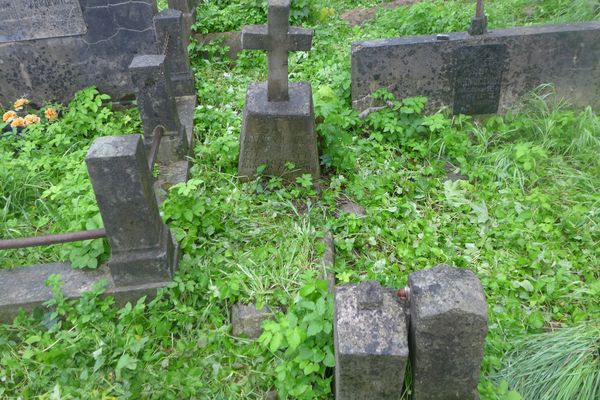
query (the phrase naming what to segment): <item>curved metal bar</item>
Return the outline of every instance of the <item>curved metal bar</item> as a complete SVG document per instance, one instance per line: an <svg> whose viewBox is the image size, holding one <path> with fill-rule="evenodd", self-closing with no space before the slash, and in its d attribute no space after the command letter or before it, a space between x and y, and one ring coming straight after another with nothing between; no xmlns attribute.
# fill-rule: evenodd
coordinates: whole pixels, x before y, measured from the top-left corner
<svg viewBox="0 0 600 400"><path fill-rule="evenodd" d="M152 170L156 161L157 156L161 141L164 134L166 130L164 126L158 124L153 131L153 141L148 158L148 165L150 170Z"/></svg>
<svg viewBox="0 0 600 400"><path fill-rule="evenodd" d="M97 230L74 232L44 236L23 238L6 240L0 240L0 250L15 249L32 247L52 245L56 244L76 242L80 241L97 239L106 237L106 233L105 229L99 229Z"/></svg>

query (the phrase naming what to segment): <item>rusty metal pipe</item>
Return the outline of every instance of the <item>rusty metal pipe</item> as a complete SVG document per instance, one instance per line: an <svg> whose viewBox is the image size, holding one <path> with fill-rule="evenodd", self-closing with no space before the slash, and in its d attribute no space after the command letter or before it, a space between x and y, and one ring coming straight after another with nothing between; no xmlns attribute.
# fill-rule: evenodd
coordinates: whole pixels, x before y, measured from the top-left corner
<svg viewBox="0 0 600 400"><path fill-rule="evenodd" d="M483 0L478 0L477 3L476 14L476 18L482 18L485 16L484 11L484 4Z"/></svg>
<svg viewBox="0 0 600 400"><path fill-rule="evenodd" d="M148 158L148 165L150 170L152 171L157 158L158 152L162 138L165 132L165 128L161 125L155 127L153 134L153 141Z"/></svg>
<svg viewBox="0 0 600 400"><path fill-rule="evenodd" d="M106 233L105 229L100 229L96 230L92 230L51 235L45 236L14 239L4 240L0 240L0 250L15 249L51 245L97 239L106 237Z"/></svg>

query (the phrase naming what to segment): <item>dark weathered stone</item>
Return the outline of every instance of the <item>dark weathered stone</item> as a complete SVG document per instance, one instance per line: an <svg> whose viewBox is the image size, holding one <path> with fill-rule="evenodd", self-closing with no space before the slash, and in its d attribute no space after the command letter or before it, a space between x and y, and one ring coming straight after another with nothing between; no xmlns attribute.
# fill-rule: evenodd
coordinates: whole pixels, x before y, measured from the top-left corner
<svg viewBox="0 0 600 400"><path fill-rule="evenodd" d="M301 175L307 173L312 175L314 183L319 179L320 171L311 89L311 84L304 82L290 84L290 101L269 102L267 98L267 85L263 83L251 85L248 89L242 127L239 163L239 176L245 179L255 177L258 167L266 165L265 175L282 176L287 180L292 180ZM289 162L293 163L295 167L291 171L285 166Z"/></svg>
<svg viewBox="0 0 600 400"><path fill-rule="evenodd" d="M181 11L183 14L183 18L185 30L185 48L189 43L189 38L192 30L192 26L196 19L196 10L199 0L169 0L168 2L169 8Z"/></svg>
<svg viewBox="0 0 600 400"><path fill-rule="evenodd" d="M3 0L0 4L0 42L19 41L85 34L86 28L79 0L50 0L45 2L32 0Z"/></svg>
<svg viewBox="0 0 600 400"><path fill-rule="evenodd" d="M111 257L108 264L116 287L167 281L171 278L174 268L175 253L173 241L169 230L161 219L153 187L153 179L147 164L147 158L141 137L137 135L105 137L95 140L86 158L89 173L112 251Z"/></svg>
<svg viewBox="0 0 600 400"><path fill-rule="evenodd" d="M20 310L29 312L42 307L44 303L52 298L52 290L44 285L50 275L59 275L64 284L60 288L67 299L79 298L84 292L88 291L97 283L101 281L106 282L106 289L103 296L114 296L116 306L122 306L129 302L136 302L141 296L147 296L147 300L153 298L158 288L165 287L170 281L157 282L148 284L136 285L116 288L107 266L102 266L96 270L87 270L73 269L70 264L47 264L36 266L0 270L0 323L10 323Z"/></svg>
<svg viewBox="0 0 600 400"><path fill-rule="evenodd" d="M13 15L16 11L20 20L17 26L4 22L0 23L0 57L0 103L7 105L23 95L38 104L55 100L67 102L75 92L89 86L95 85L102 91L112 96L115 101L133 94L133 88L127 67L136 54L155 54L157 50L153 22L156 11L156 0L77 0L53 1L35 11L20 13L22 7L31 7L32 0L5 0L0 3L0 16ZM27 40L8 42L16 34L25 39L39 38L39 40ZM79 15L83 15L83 24L79 19ZM70 11L65 13L67 7Z"/></svg>
<svg viewBox="0 0 600 400"><path fill-rule="evenodd" d="M144 143L148 152L152 144L155 127L162 125L166 131L161 142L159 159L164 162L182 160L187 154L189 149L188 138L185 127L181 123L177 109L177 102L169 78L169 72L166 67L165 55L142 55L134 58L129 68L136 88L136 94L144 131Z"/></svg>
<svg viewBox="0 0 600 400"><path fill-rule="evenodd" d="M187 43L189 36L186 35L182 12L174 9L167 9L158 14L154 19L154 23L157 41L160 53L165 55L167 64L166 71L168 71L171 84L171 91L174 96L187 96L195 94L195 84L189 61L187 49Z"/></svg>
<svg viewBox="0 0 600 400"><path fill-rule="evenodd" d="M340 286L335 289L334 335L336 366L335 374L336 400L367 399L373 400L399 399L402 393L405 369L408 357L408 312L406 303L400 300L393 289L384 289L376 282L363 282L357 285Z"/></svg>
<svg viewBox="0 0 600 400"><path fill-rule="evenodd" d="M396 97L427 96L429 100L429 110L436 110L443 106L454 107L457 81L456 76L465 65L456 65L458 49L467 46L504 46L506 53L500 85L500 95L498 112L505 112L518 104L521 97L541 84L550 83L555 85L558 96L568 99L576 106L583 107L590 105L595 108L600 107L600 53L600 21L573 24L536 26L493 30L484 35L472 36L467 33L451 33L447 35L450 40L440 41L433 35L358 42L353 44L352 57L352 88L353 106L362 112L374 105L370 95L379 88L388 88Z"/></svg>
<svg viewBox="0 0 600 400"><path fill-rule="evenodd" d="M232 334L237 337L244 336L253 339L258 338L262 333L262 323L272 317L272 312L267 306L259 309L253 304L243 305L245 304L237 304L232 307Z"/></svg>
<svg viewBox="0 0 600 400"><path fill-rule="evenodd" d="M487 330L487 307L484 293L480 282L472 271L442 266L431 269L411 273L409 277L410 299L410 352L413 377L412 384L412 400L470 400L479 398L477 389Z"/></svg>
<svg viewBox="0 0 600 400"><path fill-rule="evenodd" d="M466 46L456 49L454 63L455 67L454 100L453 111L457 114L488 114L497 112L499 104L503 72L505 68L506 52L506 46L502 44Z"/></svg>

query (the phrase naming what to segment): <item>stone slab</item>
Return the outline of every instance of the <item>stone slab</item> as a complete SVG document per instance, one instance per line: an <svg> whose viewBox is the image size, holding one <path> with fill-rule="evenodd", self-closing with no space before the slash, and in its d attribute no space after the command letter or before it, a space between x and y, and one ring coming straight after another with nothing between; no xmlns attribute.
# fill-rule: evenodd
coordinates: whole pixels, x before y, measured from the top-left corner
<svg viewBox="0 0 600 400"><path fill-rule="evenodd" d="M480 378L480 371L487 331L487 308L484 291L479 280L472 271L442 265L433 269L414 272L409 275L410 301L410 335L409 340L412 374L412 400L472 400L479 399L477 388Z"/></svg>
<svg viewBox="0 0 600 400"><path fill-rule="evenodd" d="M82 11L78 0L0 0L0 43L5 42L29 40L85 34L87 28L84 21Z"/></svg>
<svg viewBox="0 0 600 400"><path fill-rule="evenodd" d="M29 313L39 307L52 298L51 290L44 285L50 275L59 274L64 284L61 288L66 297L70 299L78 298L85 292L91 289L95 283L104 279L108 285L104 295L114 297L117 306L122 306L129 302L134 302L143 296L148 296L149 300L155 295L158 288L166 287L169 282L158 282L150 284L129 286L116 288L107 267L103 266L96 270L87 270L73 269L69 263L58 263L35 266L0 270L0 323L10 323L21 309Z"/></svg>
<svg viewBox="0 0 600 400"><path fill-rule="evenodd" d="M232 335L236 337L246 336L247 338L254 339L258 338L262 333L262 323L266 320L271 318L273 314L270 308L266 307L258 309L255 304L235 304L232 308L231 320L232 324Z"/></svg>
<svg viewBox="0 0 600 400"><path fill-rule="evenodd" d="M296 82L289 85L290 101L268 102L267 97L267 85L263 83L250 85L247 94L240 141L239 176L244 179L253 178L256 174L257 168L262 165L268 166L263 174L274 176L281 176L286 180L293 180L297 177L307 173L313 175L313 181L317 182L320 176L320 167L315 126L311 85L306 82ZM291 162L296 166L292 172L285 167L287 162Z"/></svg>
<svg viewBox="0 0 600 400"><path fill-rule="evenodd" d="M357 285L340 286L335 288L334 307L334 340L336 364L335 376L336 400L381 400L385 399L396 400L401 397L405 370L408 358L408 305L397 296L395 290L381 288L378 282L363 282Z"/></svg>
<svg viewBox="0 0 600 400"><path fill-rule="evenodd" d="M481 112L475 107L462 107L469 95L482 98L489 94L491 104L495 103L496 89L500 88L497 111L502 113L516 106L522 96L544 83L554 83L558 95L568 99L577 107L591 106L597 110L600 104L600 21L585 23L523 27L493 30L484 35L472 36L464 32L447 34L447 40L438 40L437 35L418 36L355 42L352 49L352 96L354 109L362 111L374 106L370 94L380 88L387 88L399 98L426 96L430 99L429 110L434 111L444 106L449 107L453 112L462 111ZM460 65L462 61L469 62L479 54L467 55L462 48L475 46L482 57L482 63L468 66ZM465 80L470 72L475 74L472 87ZM483 111L488 112L494 108L488 104ZM490 46L490 50L482 50L484 46ZM499 51L501 45L505 50Z"/></svg>
<svg viewBox="0 0 600 400"><path fill-rule="evenodd" d="M132 97L134 90L127 67L135 55L157 53L153 18L157 11L155 0L0 0L0 4L19 3L21 8L29 4L52 4L45 13L43 27L38 33L20 36L31 38L36 35L44 38L0 43L0 104L8 105L24 95L38 105L48 101L68 102L75 92L89 86L96 85L99 90L112 96L115 101ZM72 5L75 14L82 13L85 30L75 24L65 25L61 10ZM20 28L3 26L0 35L8 36L6 32L18 33Z"/></svg>

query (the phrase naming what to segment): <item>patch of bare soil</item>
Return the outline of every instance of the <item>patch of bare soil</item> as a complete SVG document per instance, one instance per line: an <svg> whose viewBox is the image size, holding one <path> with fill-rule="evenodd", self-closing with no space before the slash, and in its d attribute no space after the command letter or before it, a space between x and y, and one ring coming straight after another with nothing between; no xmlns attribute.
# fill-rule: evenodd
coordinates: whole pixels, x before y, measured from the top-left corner
<svg viewBox="0 0 600 400"><path fill-rule="evenodd" d="M369 8L364 8L349 10L342 14L341 18L348 22L350 26L356 26L361 25L375 17L378 10L381 9L392 9L416 3L416 2L420 0L394 0L394 1L383 3L377 6Z"/></svg>

